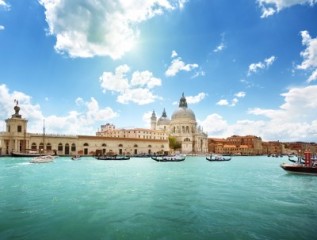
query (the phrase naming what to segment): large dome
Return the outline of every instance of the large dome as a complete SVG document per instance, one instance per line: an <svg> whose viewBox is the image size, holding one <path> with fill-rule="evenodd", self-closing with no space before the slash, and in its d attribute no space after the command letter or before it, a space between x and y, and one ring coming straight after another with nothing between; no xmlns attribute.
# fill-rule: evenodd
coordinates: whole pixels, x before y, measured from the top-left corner
<svg viewBox="0 0 317 240"><path fill-rule="evenodd" d="M192 120L196 121L195 115L193 111L192 110L188 108L186 98L184 96L184 92L180 100L179 107L178 109L174 111L171 118L172 120L181 119L185 119Z"/></svg>
<svg viewBox="0 0 317 240"><path fill-rule="evenodd" d="M172 115L171 119L174 120L179 119L183 119L194 120L194 121L196 120L194 112L191 109L187 108L181 107L174 111L174 113Z"/></svg>

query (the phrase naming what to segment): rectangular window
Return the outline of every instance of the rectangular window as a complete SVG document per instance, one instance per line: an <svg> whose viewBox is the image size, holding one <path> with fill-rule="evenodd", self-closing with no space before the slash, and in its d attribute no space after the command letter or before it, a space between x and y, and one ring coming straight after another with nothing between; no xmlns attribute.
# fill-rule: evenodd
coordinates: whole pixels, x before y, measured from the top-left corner
<svg viewBox="0 0 317 240"><path fill-rule="evenodd" d="M19 125L17 127L17 132L20 132L18 133L22 132L22 127L23 126Z"/></svg>

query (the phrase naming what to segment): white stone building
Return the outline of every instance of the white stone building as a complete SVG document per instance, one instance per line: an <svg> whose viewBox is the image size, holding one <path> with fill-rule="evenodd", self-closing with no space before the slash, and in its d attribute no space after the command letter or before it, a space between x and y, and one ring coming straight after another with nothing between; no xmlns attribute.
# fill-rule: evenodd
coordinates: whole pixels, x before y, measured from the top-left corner
<svg viewBox="0 0 317 240"><path fill-rule="evenodd" d="M19 114L20 108L17 104L14 108L15 113L9 118L5 120L6 124L6 131L0 133L0 155L9 155L13 152L18 153L37 152L49 154L66 155L74 155L78 154L83 155L110 154L118 154L131 155L142 154L165 153L169 151L168 137L163 131L155 131L148 129L135 129L115 131L115 126L109 126L104 128L107 130L113 130L108 134L97 133L96 136L78 135L46 134L43 127L43 133L29 133L27 130L27 120L25 119Z"/></svg>
<svg viewBox="0 0 317 240"><path fill-rule="evenodd" d="M177 141L181 143L181 152L188 154L199 154L208 152L208 138L207 134L203 132L202 128L197 125L196 118L194 112L188 107L186 99L184 93L180 99L179 106L173 113L171 119L168 118L165 109L164 109L161 117L158 120L154 110L151 117L151 129L156 130L161 130L166 132L170 136L175 137Z"/></svg>

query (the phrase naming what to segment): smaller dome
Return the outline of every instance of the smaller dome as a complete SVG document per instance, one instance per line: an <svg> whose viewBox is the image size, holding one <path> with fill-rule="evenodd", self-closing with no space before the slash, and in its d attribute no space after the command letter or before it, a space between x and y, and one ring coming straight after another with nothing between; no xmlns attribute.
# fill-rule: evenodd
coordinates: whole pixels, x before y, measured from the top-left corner
<svg viewBox="0 0 317 240"><path fill-rule="evenodd" d="M167 116L165 109L164 110L161 117L159 118L157 123L158 127L160 125L168 125L170 124L170 120Z"/></svg>

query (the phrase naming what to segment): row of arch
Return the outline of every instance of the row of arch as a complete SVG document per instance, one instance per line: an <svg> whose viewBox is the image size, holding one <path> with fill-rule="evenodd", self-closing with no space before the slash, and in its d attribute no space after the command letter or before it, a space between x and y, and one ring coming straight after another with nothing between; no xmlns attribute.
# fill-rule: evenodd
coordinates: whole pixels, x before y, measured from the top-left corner
<svg viewBox="0 0 317 240"><path fill-rule="evenodd" d="M195 126L173 126L172 129L172 133L195 133L195 128L196 130Z"/></svg>
<svg viewBox="0 0 317 240"><path fill-rule="evenodd" d="M68 143L64 144L60 143L57 146L57 151L60 152L65 152L63 153L67 155L70 154L72 152L76 152L77 148L75 143L70 144ZM37 143L33 142L31 145L31 150L34 151L38 151L36 150L42 151L44 150L50 152L48 151L55 151L55 149L53 150L52 148L52 144L50 143L45 143L46 147L42 141L38 146ZM84 154L88 154L88 149L89 145L88 143L84 143L83 146ZM118 144L119 152L122 153L123 151L124 145L122 144ZM101 146L101 147L104 153L106 150L107 144L105 143L104 142ZM136 149L139 147L137 144L134 144L133 147L135 149L134 152L136 155L137 151ZM149 153L151 152L152 145L148 145ZM164 145L162 145L161 148L164 148Z"/></svg>

